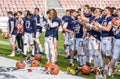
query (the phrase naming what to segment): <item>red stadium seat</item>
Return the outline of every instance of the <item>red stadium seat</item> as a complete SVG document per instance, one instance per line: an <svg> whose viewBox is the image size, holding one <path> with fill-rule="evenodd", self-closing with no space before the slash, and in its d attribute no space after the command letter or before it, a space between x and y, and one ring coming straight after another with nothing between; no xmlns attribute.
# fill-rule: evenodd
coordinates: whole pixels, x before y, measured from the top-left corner
<svg viewBox="0 0 120 79"><path fill-rule="evenodd" d="M45 9L45 0L0 0L0 2L1 10L0 10L1 14L0 15L6 15L6 14L1 12L2 11L6 11L4 12L9 11L11 10L12 11L23 10L21 11L28 10L29 10L33 12L33 11L35 7L39 7L41 10L42 11L44 12L45 11L44 7ZM120 5L120 0L103 0L99 1L95 0L59 0L60 3L62 8L67 9L65 8L70 8L68 9L72 8L76 8L77 9L81 7L81 5L86 4L88 4L92 7L100 7L105 8L103 7L109 6L119 8L120 7L119 3Z"/></svg>

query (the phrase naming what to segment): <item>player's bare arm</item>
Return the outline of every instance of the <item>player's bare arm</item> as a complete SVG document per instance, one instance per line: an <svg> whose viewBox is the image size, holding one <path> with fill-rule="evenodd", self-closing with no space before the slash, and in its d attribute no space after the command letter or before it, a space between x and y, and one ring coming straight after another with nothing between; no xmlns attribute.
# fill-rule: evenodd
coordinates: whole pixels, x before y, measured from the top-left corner
<svg viewBox="0 0 120 79"><path fill-rule="evenodd" d="M14 21L11 21L10 24L11 24L11 28L9 34L9 36L10 38L14 29Z"/></svg>

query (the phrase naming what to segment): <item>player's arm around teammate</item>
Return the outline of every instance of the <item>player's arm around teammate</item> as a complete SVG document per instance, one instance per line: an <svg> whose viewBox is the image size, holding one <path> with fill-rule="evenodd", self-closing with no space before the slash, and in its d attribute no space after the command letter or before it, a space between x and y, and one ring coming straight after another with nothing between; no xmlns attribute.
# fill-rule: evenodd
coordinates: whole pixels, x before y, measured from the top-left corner
<svg viewBox="0 0 120 79"><path fill-rule="evenodd" d="M78 61L80 66L82 66L86 65L86 55L85 54L83 41L86 33L86 30L83 28L82 19L80 15L78 15L77 18L78 23L75 28L77 29L75 29L76 37L76 48L78 55L78 57L79 61Z"/></svg>
<svg viewBox="0 0 120 79"><path fill-rule="evenodd" d="M69 38L68 33L63 30L62 29L62 33L64 38L64 54L67 54L67 57L65 58L69 58L70 57L70 53L68 44L68 40ZM70 17L70 10L66 10L66 16L65 14L62 18L62 27L63 29L63 25L66 20Z"/></svg>
<svg viewBox="0 0 120 79"><path fill-rule="evenodd" d="M101 48L104 55L104 66L105 70L109 71L108 70L108 63L110 62L111 58L111 54L112 50L111 52L112 48L112 41L114 36L112 30L112 23L111 22L113 17L111 15L111 8L110 7L106 7L104 10L104 16L102 22L102 24L99 24L99 23L95 25L99 27L102 33L101 36L102 37Z"/></svg>
<svg viewBox="0 0 120 79"><path fill-rule="evenodd" d="M35 25L36 29L35 34L35 41L37 44L40 50L38 51L42 53L43 53L43 49L41 43L40 42L40 38L42 33L42 29L44 26L46 22L46 19L45 19L43 14L41 12L40 14L40 9L39 8L35 8L33 17L35 21Z"/></svg>
<svg viewBox="0 0 120 79"><path fill-rule="evenodd" d="M97 8L96 8L94 12L94 16L91 17L89 23L90 24L86 24L89 26L89 30L88 33L90 34L89 41L88 45L89 47L90 56L93 57L94 61L94 66L102 66L102 59L101 54L99 49L100 49L101 34L98 30L98 27L95 26L95 22L99 23L100 25L102 22L102 20L100 16L101 14L101 9Z"/></svg>
<svg viewBox="0 0 120 79"><path fill-rule="evenodd" d="M75 52L74 46L75 42L74 44L75 40L75 36L74 27L75 27L77 22L76 18L77 14L75 10L71 9L73 10L70 10L70 15L72 15L68 18L69 19L65 21L63 25L63 29L66 33L67 31L69 35L69 40L68 40L70 48L70 62L73 62L73 59Z"/></svg>
<svg viewBox="0 0 120 79"><path fill-rule="evenodd" d="M117 12L118 17L114 17L118 19L117 21L119 21L118 23L119 23L118 25L114 25L113 27L113 31L115 36L115 41L113 50L113 54L112 59L110 63L110 66L108 74L110 76L112 76L112 73L115 73L111 71L115 68L116 68L115 65L116 61L120 59L120 13L120 9L118 9Z"/></svg>

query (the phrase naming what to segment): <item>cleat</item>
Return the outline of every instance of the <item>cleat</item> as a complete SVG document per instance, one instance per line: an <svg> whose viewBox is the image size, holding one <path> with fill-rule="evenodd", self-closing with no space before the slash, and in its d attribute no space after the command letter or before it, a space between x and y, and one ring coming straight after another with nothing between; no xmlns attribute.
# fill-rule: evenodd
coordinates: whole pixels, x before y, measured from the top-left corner
<svg viewBox="0 0 120 79"><path fill-rule="evenodd" d="M19 47L17 50L18 52L22 52L22 51Z"/></svg>
<svg viewBox="0 0 120 79"><path fill-rule="evenodd" d="M68 56L63 59L70 59L70 56Z"/></svg>
<svg viewBox="0 0 120 79"><path fill-rule="evenodd" d="M8 56L13 57L15 56L15 53L12 53Z"/></svg>
<svg viewBox="0 0 120 79"><path fill-rule="evenodd" d="M112 76L113 75L109 72L108 71L108 76Z"/></svg>

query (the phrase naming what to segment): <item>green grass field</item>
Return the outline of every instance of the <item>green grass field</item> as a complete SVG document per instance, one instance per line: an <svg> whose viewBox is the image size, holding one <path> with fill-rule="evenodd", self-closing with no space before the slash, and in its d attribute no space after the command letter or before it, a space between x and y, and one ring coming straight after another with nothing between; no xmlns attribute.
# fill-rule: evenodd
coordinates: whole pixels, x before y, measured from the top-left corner
<svg viewBox="0 0 120 79"><path fill-rule="evenodd" d="M65 60L64 57L65 59L64 50L63 46L64 48L63 43L64 45L63 41L63 37L61 32L59 32L59 36L58 49L59 56L58 57L58 65L59 65L61 70L64 71L66 71L67 65L68 63L69 65L69 60ZM23 60L23 58L20 54L16 54L16 56L14 57L10 57L6 55L9 55L11 52L10 45L6 45L0 44L0 55L4 55L5 57L17 60ZM87 79L95 79L95 74L91 73L89 74L91 75L80 75L83 77ZM107 79L120 79L120 73L116 73L113 78L107 77ZM43 48L44 46L44 37L45 33L43 32L40 40L42 44ZM42 66L44 66L45 62L47 61L45 56L44 54L42 62L39 64ZM4 41L8 42L8 39L2 39L1 34L0 32L0 41ZM120 70L120 66L118 66L119 68Z"/></svg>

